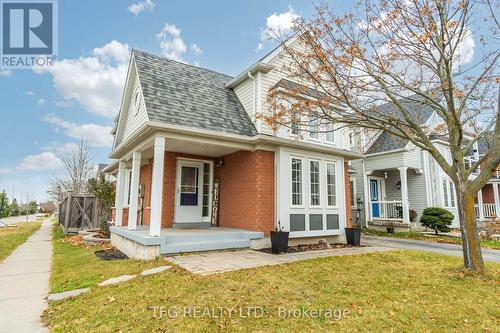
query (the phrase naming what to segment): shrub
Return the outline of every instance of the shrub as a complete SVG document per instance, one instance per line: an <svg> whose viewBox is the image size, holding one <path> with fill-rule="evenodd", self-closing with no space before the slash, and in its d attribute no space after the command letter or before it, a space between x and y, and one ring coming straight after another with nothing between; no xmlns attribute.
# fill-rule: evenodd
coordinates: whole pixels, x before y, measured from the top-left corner
<svg viewBox="0 0 500 333"><path fill-rule="evenodd" d="M425 208L420 219L420 223L424 226L435 230L435 234L438 235L438 231L447 232L451 230L448 226L453 222L454 216L451 212L445 209L435 207Z"/></svg>

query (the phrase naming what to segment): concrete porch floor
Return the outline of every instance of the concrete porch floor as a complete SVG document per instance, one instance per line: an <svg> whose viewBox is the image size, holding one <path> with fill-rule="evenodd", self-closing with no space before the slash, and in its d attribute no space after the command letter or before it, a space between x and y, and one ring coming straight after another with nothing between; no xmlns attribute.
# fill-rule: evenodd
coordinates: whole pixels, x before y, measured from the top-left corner
<svg viewBox="0 0 500 333"><path fill-rule="evenodd" d="M136 230L132 231L125 227L117 227L115 226L110 228L111 234L111 241L117 248L131 258L149 260L161 255L188 252L249 248L252 240L258 240L264 237L263 232L257 232L240 229L220 227L185 229L162 228L159 237L151 237L149 234L149 226L138 226Z"/></svg>

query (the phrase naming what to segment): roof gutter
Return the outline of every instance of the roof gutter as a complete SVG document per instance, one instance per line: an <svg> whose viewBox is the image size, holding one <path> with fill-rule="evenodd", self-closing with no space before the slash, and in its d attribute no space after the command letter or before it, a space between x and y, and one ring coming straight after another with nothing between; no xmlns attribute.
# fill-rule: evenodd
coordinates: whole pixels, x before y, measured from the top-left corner
<svg viewBox="0 0 500 333"><path fill-rule="evenodd" d="M141 138L145 138L148 135L153 134L152 130L163 131L172 133L194 135L198 137L210 138L214 138L241 143L246 143L252 145L262 144L279 145L299 149L307 149L319 152L340 155L347 159L357 159L362 157L360 153L338 148L299 141L276 137L270 135L260 134L253 136L248 136L222 132L211 130L204 130L202 131L188 127L175 125L165 124L160 122L148 121L117 147L112 152L109 157L117 159L123 153L128 151L130 146L134 146L139 143Z"/></svg>
<svg viewBox="0 0 500 333"><path fill-rule="evenodd" d="M261 72L267 73L268 72L274 68L275 67L271 65L263 62L257 62L246 70L234 78L226 84L227 89L228 88L233 88L243 81L248 77L248 73L254 74L260 71Z"/></svg>

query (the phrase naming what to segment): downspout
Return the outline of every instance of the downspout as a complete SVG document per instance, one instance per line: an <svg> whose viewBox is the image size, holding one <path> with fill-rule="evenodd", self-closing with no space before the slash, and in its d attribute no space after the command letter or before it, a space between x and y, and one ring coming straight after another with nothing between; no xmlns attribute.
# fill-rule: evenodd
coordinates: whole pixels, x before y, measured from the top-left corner
<svg viewBox="0 0 500 333"><path fill-rule="evenodd" d="M250 71L248 71L247 76L251 79L253 80L253 119L254 117L253 121L256 122L256 80L255 78Z"/></svg>
<svg viewBox="0 0 500 333"><path fill-rule="evenodd" d="M365 227L368 228L368 222L370 214L369 207L369 194L370 188L368 182L368 178L366 174L366 170L365 163L366 159L365 155L366 149L366 139L365 132L366 131L362 130L361 137L361 148L364 152L363 151L362 164L362 174L363 184L364 206Z"/></svg>

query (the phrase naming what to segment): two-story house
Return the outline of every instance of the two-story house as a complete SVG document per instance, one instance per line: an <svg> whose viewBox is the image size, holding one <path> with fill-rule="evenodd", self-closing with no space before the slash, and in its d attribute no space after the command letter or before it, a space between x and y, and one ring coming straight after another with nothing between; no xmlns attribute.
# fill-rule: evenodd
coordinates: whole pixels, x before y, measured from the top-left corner
<svg viewBox="0 0 500 333"><path fill-rule="evenodd" d="M142 259L153 258L161 254L229 248L270 247L269 232L279 226L290 233L291 242L307 242L319 237L342 240L351 217L350 187L348 161L360 157L359 153L351 151L343 129L328 133L314 132L299 140L295 129L282 129L275 134L260 115L266 116L272 112L266 101L269 92L291 82L280 72L283 62L282 49L278 47L236 77L193 66L136 50L132 51L123 97L114 132L114 144L110 157L116 161L105 169L116 177L116 201L113 215L115 224L111 229L111 238L114 245L129 256Z"/></svg>
<svg viewBox="0 0 500 333"><path fill-rule="evenodd" d="M405 231L423 229L418 220L426 207L441 207L450 211L455 215L451 228L459 228L456 192L454 184L430 154L410 142L395 136L385 131L360 130L356 132L358 137L357 146L359 150L364 152L362 159L352 161L351 165L355 172L351 174L353 217L366 227L383 230L390 226L397 231ZM500 209L498 190L499 175L495 174L484 188L478 194L476 200L476 212L479 223L495 216ZM424 103L418 103L414 97L402 102L415 122L431 131L440 121L434 110ZM451 162L451 155L446 135L430 135L431 140L448 162ZM475 162L487 150L483 139L473 145L470 155L466 157L464 163L467 168ZM395 108L389 104L378 106L388 112L394 112ZM471 178L476 176L476 171L472 173Z"/></svg>

